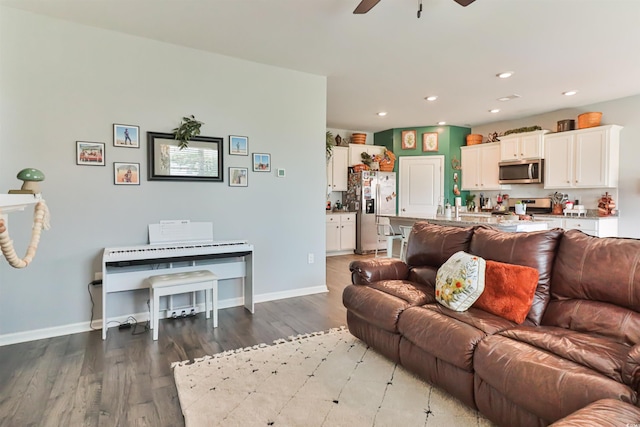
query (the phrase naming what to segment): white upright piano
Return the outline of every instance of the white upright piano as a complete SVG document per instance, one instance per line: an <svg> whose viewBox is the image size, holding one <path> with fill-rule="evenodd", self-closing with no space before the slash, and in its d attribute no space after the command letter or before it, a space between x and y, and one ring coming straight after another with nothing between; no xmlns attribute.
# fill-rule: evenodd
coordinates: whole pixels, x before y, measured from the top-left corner
<svg viewBox="0 0 640 427"><path fill-rule="evenodd" d="M243 284L244 306L249 312L254 313L253 289L253 246L244 240L213 241L212 223L201 223L185 221L161 221L160 224L149 224L149 245L105 248L103 252L102 265L102 338L106 340L107 328L108 298L111 293L143 289L147 289L145 279L152 275L193 271L206 269L217 275L220 280L240 278Z"/></svg>

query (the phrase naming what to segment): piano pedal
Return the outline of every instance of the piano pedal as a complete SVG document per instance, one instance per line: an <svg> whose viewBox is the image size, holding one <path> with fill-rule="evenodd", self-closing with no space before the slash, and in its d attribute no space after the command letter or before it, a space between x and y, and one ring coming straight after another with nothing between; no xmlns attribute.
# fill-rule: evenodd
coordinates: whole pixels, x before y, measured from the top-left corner
<svg viewBox="0 0 640 427"><path fill-rule="evenodd" d="M185 310L182 310L181 315L182 318L185 318L187 315Z"/></svg>

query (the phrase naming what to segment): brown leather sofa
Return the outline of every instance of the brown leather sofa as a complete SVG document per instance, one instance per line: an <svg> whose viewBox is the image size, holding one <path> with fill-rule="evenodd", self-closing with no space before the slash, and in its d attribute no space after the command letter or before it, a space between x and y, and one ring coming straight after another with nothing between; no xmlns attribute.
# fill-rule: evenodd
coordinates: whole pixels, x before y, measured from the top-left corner
<svg viewBox="0 0 640 427"><path fill-rule="evenodd" d="M538 426L553 423L603 398L637 404L640 378L640 240L619 238L595 238L578 231L551 230L527 233L503 232L484 226L466 228L448 227L420 222L415 224L409 238L405 263L397 259L379 258L351 262L352 284L344 289L343 297L350 332L373 348L479 411L495 423L505 426ZM435 301L435 277L439 267L457 251L464 251L489 260L532 267L538 271L539 277L532 306L524 322L519 324L474 307L462 312L450 310Z"/></svg>

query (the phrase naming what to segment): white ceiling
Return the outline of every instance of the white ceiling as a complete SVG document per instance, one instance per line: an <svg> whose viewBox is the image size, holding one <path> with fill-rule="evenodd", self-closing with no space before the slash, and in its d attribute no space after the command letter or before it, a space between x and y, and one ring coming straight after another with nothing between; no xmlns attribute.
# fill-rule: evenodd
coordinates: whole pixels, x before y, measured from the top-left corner
<svg viewBox="0 0 640 427"><path fill-rule="evenodd" d="M422 18L417 19L418 0L383 0L366 15L351 14L360 0L0 0L0 5L14 7L71 21L295 70L328 76L327 127L367 131L378 131L391 128L433 125L442 120L452 125L470 126L511 119L633 95L640 94L640 0L479 0L465 8L450 0L423 0ZM502 80L494 76L505 70L515 71L513 78ZM509 102L499 102L497 98L515 93L523 97ZM439 96L437 101L429 103L423 99L432 93ZM579 90L573 98L561 95L566 90ZM386 110L389 114L382 119L375 114ZM488 113L491 108L501 108L498 114Z"/></svg>

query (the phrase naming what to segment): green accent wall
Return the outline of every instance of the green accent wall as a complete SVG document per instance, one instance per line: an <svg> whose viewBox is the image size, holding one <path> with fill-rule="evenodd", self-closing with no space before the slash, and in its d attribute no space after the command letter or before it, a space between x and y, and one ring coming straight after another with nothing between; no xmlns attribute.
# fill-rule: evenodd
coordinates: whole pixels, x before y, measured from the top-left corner
<svg viewBox="0 0 640 427"><path fill-rule="evenodd" d="M395 154L397 160L393 171L398 172L399 164L399 158L403 156L420 156L445 155L444 168L444 193L445 197L453 206L454 200L454 173L458 173L458 189L461 186L462 170L453 170L452 161L455 157L459 163L461 157L460 148L466 145L466 136L471 133L471 128L452 126L424 126L420 127L398 128L385 130L374 134L374 145L384 146ZM422 133L438 132L438 151L430 152L422 152ZM401 138L402 132L408 130L416 130L417 138L416 148L409 150L403 150L401 147ZM466 191L461 191L462 203L464 206L466 195L470 192Z"/></svg>

